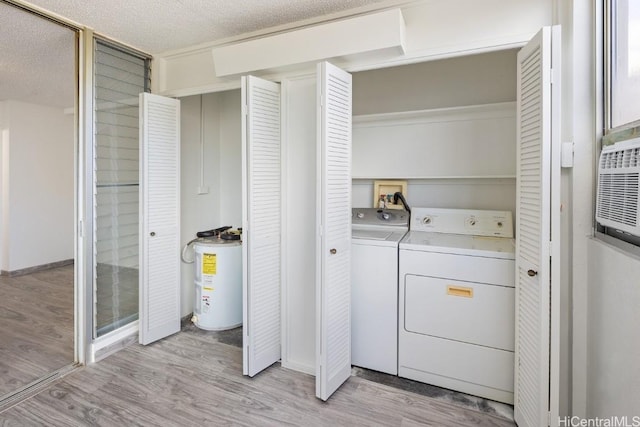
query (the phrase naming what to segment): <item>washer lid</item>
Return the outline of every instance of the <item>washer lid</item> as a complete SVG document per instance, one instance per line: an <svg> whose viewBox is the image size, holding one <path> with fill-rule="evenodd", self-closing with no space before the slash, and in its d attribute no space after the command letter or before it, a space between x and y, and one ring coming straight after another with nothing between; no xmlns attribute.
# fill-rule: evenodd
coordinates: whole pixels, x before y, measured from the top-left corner
<svg viewBox="0 0 640 427"><path fill-rule="evenodd" d="M389 238L393 233L392 231L378 230L352 230L352 238L358 239L379 240L385 240Z"/></svg>
<svg viewBox="0 0 640 427"><path fill-rule="evenodd" d="M354 229L352 232L352 243L361 245L382 246L392 246L397 247L399 243L405 235L405 230L372 229Z"/></svg>
<svg viewBox="0 0 640 427"><path fill-rule="evenodd" d="M481 256L508 259L515 259L515 243L514 239L497 237L464 235L456 234L410 231L400 243L400 250L410 250L456 254L474 256Z"/></svg>

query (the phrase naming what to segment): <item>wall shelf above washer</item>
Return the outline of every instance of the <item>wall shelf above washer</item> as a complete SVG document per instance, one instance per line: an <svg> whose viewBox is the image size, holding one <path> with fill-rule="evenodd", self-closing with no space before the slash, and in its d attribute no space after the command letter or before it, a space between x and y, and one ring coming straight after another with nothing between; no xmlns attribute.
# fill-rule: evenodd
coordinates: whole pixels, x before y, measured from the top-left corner
<svg viewBox="0 0 640 427"><path fill-rule="evenodd" d="M516 175L489 175L467 176L448 176L444 175L440 176L409 176L404 175L400 176L352 176L352 180L415 180L413 181L422 180L477 180L500 179L516 179Z"/></svg>

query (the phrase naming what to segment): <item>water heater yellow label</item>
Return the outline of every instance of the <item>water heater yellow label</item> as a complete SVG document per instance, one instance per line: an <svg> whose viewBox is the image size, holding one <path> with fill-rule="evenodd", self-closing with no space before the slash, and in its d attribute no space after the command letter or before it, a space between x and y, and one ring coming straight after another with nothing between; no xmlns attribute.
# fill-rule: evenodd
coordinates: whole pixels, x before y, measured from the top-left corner
<svg viewBox="0 0 640 427"><path fill-rule="evenodd" d="M206 275L213 275L217 274L217 263L216 254L210 254L204 253L202 259L202 273Z"/></svg>

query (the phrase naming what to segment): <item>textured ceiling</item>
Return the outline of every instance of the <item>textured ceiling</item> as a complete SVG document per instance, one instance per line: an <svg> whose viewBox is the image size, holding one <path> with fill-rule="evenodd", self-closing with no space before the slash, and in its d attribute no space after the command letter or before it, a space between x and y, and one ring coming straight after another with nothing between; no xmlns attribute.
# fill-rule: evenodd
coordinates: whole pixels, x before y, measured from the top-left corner
<svg viewBox="0 0 640 427"><path fill-rule="evenodd" d="M0 73L0 102L9 99L64 108L73 107L75 94L75 32L69 29L6 4L0 3Z"/></svg>
<svg viewBox="0 0 640 427"><path fill-rule="evenodd" d="M33 0L29 2L94 29L98 32L152 54L230 37L279 25L355 8L383 1L384 0Z"/></svg>
<svg viewBox="0 0 640 427"><path fill-rule="evenodd" d="M29 3L93 29L97 32L151 54L167 51L227 38L276 26L392 0L30 0ZM0 0L0 100L14 99L60 107L72 107L74 96L74 32L63 27L13 7Z"/></svg>

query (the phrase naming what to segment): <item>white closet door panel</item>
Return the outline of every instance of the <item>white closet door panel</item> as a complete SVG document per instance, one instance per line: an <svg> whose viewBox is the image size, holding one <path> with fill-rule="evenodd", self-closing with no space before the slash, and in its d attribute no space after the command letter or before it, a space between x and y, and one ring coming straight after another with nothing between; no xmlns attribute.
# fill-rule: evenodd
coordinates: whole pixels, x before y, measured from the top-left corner
<svg viewBox="0 0 640 427"><path fill-rule="evenodd" d="M280 86L272 82L249 76L242 79L243 118L243 241L243 314L244 318L243 343L243 371L245 375L253 376L280 359L281 345L280 315L281 187Z"/></svg>
<svg viewBox="0 0 640 427"><path fill-rule="evenodd" d="M180 330L180 276L179 253L180 247L179 236L180 214L180 104L177 100L142 92L140 96L140 135L141 141L140 166L140 270L139 313L140 323L139 338L140 344L148 344Z"/></svg>
<svg viewBox="0 0 640 427"><path fill-rule="evenodd" d="M557 409L554 415L549 401L557 398L556 382L552 380L551 353L559 350L551 345L551 328L559 328L558 321L552 323L552 286L559 286L552 279L551 256L557 242L552 246L552 223L558 223L559 204L551 200L559 199L559 165L553 152L560 145L558 140L559 118L559 80L552 84L553 66L559 67L559 50L552 59L552 49L559 48L556 31L546 26L518 54L517 193L516 248L516 306L515 419L520 427L548 425L550 419L557 420Z"/></svg>
<svg viewBox="0 0 640 427"><path fill-rule="evenodd" d="M318 183L319 229L317 294L316 351L316 396L326 401L336 389L349 378L351 369L350 333L351 221L351 151L352 129L352 94L351 75L327 62L318 64L318 150Z"/></svg>

